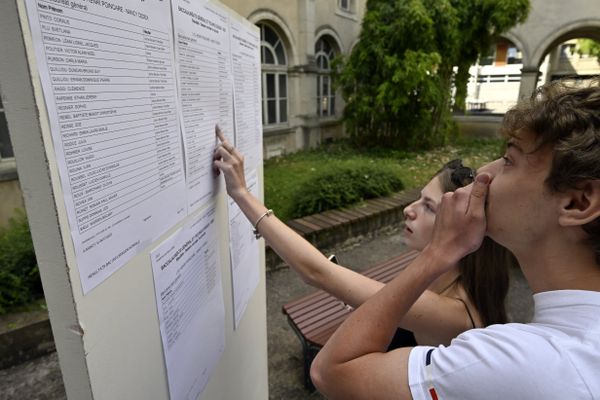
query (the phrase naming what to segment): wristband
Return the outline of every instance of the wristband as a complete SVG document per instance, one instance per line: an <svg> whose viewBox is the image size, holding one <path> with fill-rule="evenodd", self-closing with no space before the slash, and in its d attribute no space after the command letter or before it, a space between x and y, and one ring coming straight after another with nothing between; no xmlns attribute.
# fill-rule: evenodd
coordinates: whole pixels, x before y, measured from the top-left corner
<svg viewBox="0 0 600 400"><path fill-rule="evenodd" d="M262 219L269 216L273 214L273 210L271 209L269 209L259 217L253 227L253 232L255 236L256 239L259 239L263 236L259 233L258 229L258 226Z"/></svg>

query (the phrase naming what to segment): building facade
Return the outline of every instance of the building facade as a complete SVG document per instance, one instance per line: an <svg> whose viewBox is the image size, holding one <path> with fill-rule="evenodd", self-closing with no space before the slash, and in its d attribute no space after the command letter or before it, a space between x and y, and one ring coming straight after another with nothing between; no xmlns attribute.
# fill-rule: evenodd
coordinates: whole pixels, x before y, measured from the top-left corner
<svg viewBox="0 0 600 400"><path fill-rule="evenodd" d="M506 39L502 39L489 49L488 54L482 55L476 64L469 68L470 76L467 87L466 109L471 112L504 113L517 103L521 82L521 71L523 67L522 52L515 44ZM538 84L546 80L544 73L548 67L546 59L541 68L541 73L538 79Z"/></svg>
<svg viewBox="0 0 600 400"><path fill-rule="evenodd" d="M269 0L222 0L223 3L258 26L261 32L262 88L264 154L266 158L313 147L327 139L340 137L345 133L341 120L343 105L341 97L333 90L333 83L329 75L332 60L339 54L348 54L358 39L367 0L297 0L291 1Z"/></svg>
<svg viewBox="0 0 600 400"><path fill-rule="evenodd" d="M6 226L9 220L14 214L14 210L18 208L24 208L24 203L18 180L16 164L10 138L3 103L0 95L0 227Z"/></svg>
<svg viewBox="0 0 600 400"><path fill-rule="evenodd" d="M470 77L467 89L466 109L472 112L504 113L517 103L522 81L523 58L521 50L513 43L506 39L501 39L493 47L488 54L480 57L479 62L470 68ZM565 77L575 77L582 79L593 77L600 75L600 64L595 56L584 54L580 51L580 39L570 39L554 47L542 60L537 77L537 85Z"/></svg>

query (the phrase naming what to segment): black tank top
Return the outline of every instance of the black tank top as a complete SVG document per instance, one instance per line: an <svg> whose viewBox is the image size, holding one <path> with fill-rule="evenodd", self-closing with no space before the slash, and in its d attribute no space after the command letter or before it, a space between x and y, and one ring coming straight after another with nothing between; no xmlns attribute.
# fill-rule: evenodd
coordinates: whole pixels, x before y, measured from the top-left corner
<svg viewBox="0 0 600 400"><path fill-rule="evenodd" d="M398 348L407 347L413 347L418 345L416 341L415 337L412 331L407 330L400 328L398 328L395 333L389 346L388 347L387 352Z"/></svg>

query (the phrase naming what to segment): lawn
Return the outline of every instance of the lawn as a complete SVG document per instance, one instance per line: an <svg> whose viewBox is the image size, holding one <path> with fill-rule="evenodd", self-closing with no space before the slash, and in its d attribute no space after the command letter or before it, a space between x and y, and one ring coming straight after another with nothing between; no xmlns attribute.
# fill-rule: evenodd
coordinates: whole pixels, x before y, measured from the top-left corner
<svg viewBox="0 0 600 400"><path fill-rule="evenodd" d="M428 151L408 152L393 150L382 150L358 151L344 142L335 142L310 151L303 151L285 156L273 158L265 161L264 168L265 192L265 202L284 221L290 219L292 200L307 181L321 169L330 169L347 165L357 166L375 164L390 170L400 178L407 189L423 186L444 163L460 157L465 165L476 168L501 155L503 144L502 138L462 138L442 147Z"/></svg>

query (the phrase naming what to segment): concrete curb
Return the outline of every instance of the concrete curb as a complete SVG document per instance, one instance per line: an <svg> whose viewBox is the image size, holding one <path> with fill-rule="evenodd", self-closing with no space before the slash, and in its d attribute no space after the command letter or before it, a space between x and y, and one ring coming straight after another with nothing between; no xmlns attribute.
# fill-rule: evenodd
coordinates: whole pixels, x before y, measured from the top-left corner
<svg viewBox="0 0 600 400"><path fill-rule="evenodd" d="M344 242L353 237L367 234L400 222L404 220L403 211L404 207L416 199L419 194L419 188L396 193L387 197L368 200L356 206L339 210L332 210L290 221L286 224L310 242L316 247L322 249L333 247ZM55 351L55 347L49 319L47 318L0 334L0 369L4 369L30 360ZM271 248L267 246L266 251L266 271L271 271L281 267L284 263Z"/></svg>
<svg viewBox="0 0 600 400"><path fill-rule="evenodd" d="M55 351L55 347L49 319L44 319L0 334L0 370L11 367Z"/></svg>

